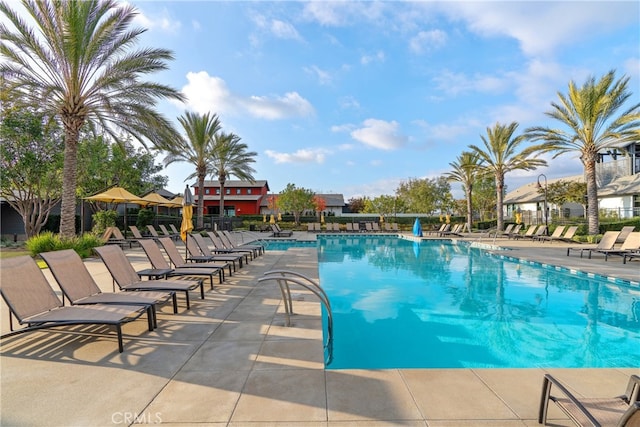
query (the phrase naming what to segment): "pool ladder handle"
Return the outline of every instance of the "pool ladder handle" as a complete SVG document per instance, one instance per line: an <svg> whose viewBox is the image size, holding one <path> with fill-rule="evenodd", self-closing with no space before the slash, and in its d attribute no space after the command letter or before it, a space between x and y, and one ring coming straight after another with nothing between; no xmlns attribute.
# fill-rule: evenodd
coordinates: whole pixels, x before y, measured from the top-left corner
<svg viewBox="0 0 640 427"><path fill-rule="evenodd" d="M285 307L286 326L290 328L291 324L290 316L294 315L290 288L290 284L295 284L304 288L310 291L319 298L327 311L328 323L327 329L328 333L328 339L325 348L331 348L333 335L333 323L331 306L326 292L312 279L300 273L288 270L271 270L264 273L264 277L258 279L259 283L272 280L276 281L280 288Z"/></svg>

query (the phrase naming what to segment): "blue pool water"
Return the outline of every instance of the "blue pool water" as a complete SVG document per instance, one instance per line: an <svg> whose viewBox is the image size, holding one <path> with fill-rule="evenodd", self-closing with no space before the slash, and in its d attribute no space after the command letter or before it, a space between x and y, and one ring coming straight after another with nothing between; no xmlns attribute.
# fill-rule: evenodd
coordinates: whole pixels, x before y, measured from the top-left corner
<svg viewBox="0 0 640 427"><path fill-rule="evenodd" d="M334 337L328 369L440 368L617 367L640 367L640 289L625 283L530 263L524 263L510 257L494 255L480 249L443 240L418 243L393 237L321 236L318 243L318 252L320 281L332 304Z"/></svg>

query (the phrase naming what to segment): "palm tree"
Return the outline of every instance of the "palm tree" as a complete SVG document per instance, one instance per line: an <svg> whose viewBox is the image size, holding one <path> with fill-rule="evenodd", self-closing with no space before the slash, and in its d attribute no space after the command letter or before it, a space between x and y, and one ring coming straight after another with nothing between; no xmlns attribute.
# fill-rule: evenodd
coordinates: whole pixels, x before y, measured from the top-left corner
<svg viewBox="0 0 640 427"><path fill-rule="evenodd" d="M591 76L580 88L572 80L569 85L567 94L558 93L560 103L552 102L552 110L545 113L568 127L568 130L556 129L545 127L533 127L526 130L527 138L544 141L557 151L554 158L566 152L578 151L583 164L587 188L587 213L589 234L598 234L599 228L597 187L595 167L599 151L633 141L640 141L640 104L636 104L618 114L617 113L631 94L627 89L629 77L615 80L615 71L610 71L597 81Z"/></svg>
<svg viewBox="0 0 640 427"><path fill-rule="evenodd" d="M23 5L35 23L34 29L4 2L0 2L0 10L15 28L15 32L10 30L6 24L0 25L0 72L5 79L10 93L17 97L23 97L44 113L58 117L64 126L64 161L60 232L63 237L75 236L76 187L77 177L77 147L80 129L86 124L96 125L117 140L121 133L129 134L144 144L149 140L154 144L163 144L177 135L171 123L153 108L160 99L184 99L180 93L167 86L142 80L145 75L167 69L166 62L173 59L172 53L164 49L133 49L144 29L129 27L137 13L132 6L111 0L63 1L42 1L24 0Z"/></svg>
<svg viewBox="0 0 640 427"><path fill-rule="evenodd" d="M487 137L481 136L484 145L484 149L472 144L468 147L479 156L483 168L486 172L494 174L496 185L497 230L502 231L504 227L503 199L504 193L504 179L506 174L514 170L533 170L540 166L546 166L546 160L531 157L532 155L547 150L544 145L531 146L521 151L517 151L525 139L523 135L513 137L519 123L513 122L509 125L504 125L497 123L491 128L487 128Z"/></svg>
<svg viewBox="0 0 640 427"><path fill-rule="evenodd" d="M477 153L464 151L455 161L448 164L454 169L451 172L445 173L445 177L450 181L460 182L462 184L465 194L467 209L467 226L469 231L471 231L473 217L472 202L472 192L474 182L480 178L481 173L480 162L480 158Z"/></svg>
<svg viewBox="0 0 640 427"><path fill-rule="evenodd" d="M168 154L164 160L164 165L169 165L175 162L186 162L195 166L195 172L188 176L186 180L197 178L198 185L197 228L201 229L204 228L204 182L206 177L212 170L211 161L212 163L215 135L221 130L221 124L216 114L211 115L208 113L201 115L195 113L187 112L178 119L186 134L186 138L182 137L178 138L172 146L167 148Z"/></svg>
<svg viewBox="0 0 640 427"><path fill-rule="evenodd" d="M242 180L254 182L253 174L255 171L250 164L255 162L256 152L247 152L248 147L245 143L241 143L241 138L233 133L222 133L216 133L213 151L212 166L212 175L217 177L220 185L220 226L222 227L224 212L224 205L225 185L227 178L233 175Z"/></svg>

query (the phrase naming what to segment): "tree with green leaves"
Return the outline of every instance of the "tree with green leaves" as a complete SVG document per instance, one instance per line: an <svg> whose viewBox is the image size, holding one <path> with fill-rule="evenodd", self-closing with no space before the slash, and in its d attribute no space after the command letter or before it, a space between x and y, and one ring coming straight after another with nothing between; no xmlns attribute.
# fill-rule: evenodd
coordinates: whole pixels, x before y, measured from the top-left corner
<svg viewBox="0 0 640 427"><path fill-rule="evenodd" d="M472 197L473 209L478 212L481 220L484 221L494 217L493 213L495 213L496 205L496 185L494 176L485 174L479 177L475 183L473 189ZM507 192L506 184L504 191Z"/></svg>
<svg viewBox="0 0 640 427"><path fill-rule="evenodd" d="M446 178L441 177L430 179L411 179L401 182L396 190L396 194L400 203L395 205L404 207L404 212L432 214L437 211L444 212L448 211L453 208L454 202L450 190L450 185Z"/></svg>
<svg viewBox="0 0 640 427"><path fill-rule="evenodd" d="M349 206L349 211L353 213L360 213L364 209L365 201L366 197L351 197L347 202L348 208Z"/></svg>
<svg viewBox="0 0 640 427"><path fill-rule="evenodd" d="M30 109L17 107L3 101L0 113L0 165L2 169L2 178L0 182L0 194L7 203L18 212L23 221L27 238L37 235L46 223L54 206L60 201L63 163L61 135L62 131L54 120Z"/></svg>
<svg viewBox="0 0 640 427"><path fill-rule="evenodd" d="M64 158L60 234L64 237L75 236L77 168L77 151L80 129L87 124L100 128L116 140L123 134L132 136L143 144L170 145L178 136L170 122L154 109L158 101L164 99L184 100L183 96L176 90L167 86L144 80L147 75L167 69L167 61L174 59L172 53L166 49L135 48L144 29L131 27L137 12L133 6L112 0L60 1L39 1L25 0L21 3L33 20L24 19L5 2L0 2L0 10L6 19L0 26L0 72L11 95L35 106L46 115L58 117L64 129Z"/></svg>
<svg viewBox="0 0 640 427"><path fill-rule="evenodd" d="M540 166L546 166L546 160L534 156L548 149L543 145L534 145L520 150L520 146L526 141L524 135L514 136L519 123L513 122L507 126L497 122L492 128L487 127L487 136L481 136L484 148L472 144L469 148L479 156L483 169L488 173L493 174L496 185L496 199L497 227L501 232L504 228L504 221L503 202L505 187L504 180L507 173L516 170L534 170Z"/></svg>
<svg viewBox="0 0 640 427"><path fill-rule="evenodd" d="M371 199L365 199L365 207L362 212L367 213L377 214L384 217L394 213L396 206L396 197L388 195L381 195Z"/></svg>
<svg viewBox="0 0 640 427"><path fill-rule="evenodd" d="M565 129L545 127L533 127L526 130L527 137L535 141L543 141L556 151L555 157L568 152L578 152L583 165L586 180L588 233L594 235L599 233L598 203L596 173L596 164L599 152L608 148L614 148L640 139L640 103L633 104L623 110L627 101L632 95L628 88L629 77L616 78L613 69L598 80L591 76L580 88L571 80L566 94L558 92L559 102L552 102L552 109L545 114L563 124Z"/></svg>
<svg viewBox="0 0 640 427"><path fill-rule="evenodd" d="M548 202L553 204L560 208L566 203L571 202L580 204L585 208L586 183L582 182L566 180L558 180L548 185L546 190ZM540 187L539 191L542 195L545 190Z"/></svg>
<svg viewBox="0 0 640 427"><path fill-rule="evenodd" d="M206 176L214 171L213 166L215 139L216 135L221 129L221 124L217 115L208 113L202 114L187 112L177 119L187 136L178 138L173 145L167 148L168 155L164 158L164 164L169 165L175 162L183 162L191 164L196 170L188 176L186 180L197 178L198 198L196 213L198 230L204 228L204 183Z"/></svg>
<svg viewBox="0 0 640 427"><path fill-rule="evenodd" d="M253 183L255 180L253 174L255 171L251 165L255 160L257 153L249 150L247 144L241 142L241 138L233 133L218 132L214 138L214 143L212 151L211 168L212 175L218 178L220 186L220 225L222 225L224 210L224 191L226 180L233 176Z"/></svg>
<svg viewBox="0 0 640 427"><path fill-rule="evenodd" d="M296 225L300 225L300 218L303 212L307 210L313 210L315 207L314 201L315 193L311 190L303 188L298 188L292 183L288 183L284 190L280 192L277 198L277 207L282 211L290 213L294 215L294 220Z"/></svg>
<svg viewBox="0 0 640 427"><path fill-rule="evenodd" d="M475 153L463 151L454 162L449 163L453 170L444 175L450 182L460 182L465 193L467 226L469 231L472 229L473 217L473 186L483 172L480 166L480 157Z"/></svg>

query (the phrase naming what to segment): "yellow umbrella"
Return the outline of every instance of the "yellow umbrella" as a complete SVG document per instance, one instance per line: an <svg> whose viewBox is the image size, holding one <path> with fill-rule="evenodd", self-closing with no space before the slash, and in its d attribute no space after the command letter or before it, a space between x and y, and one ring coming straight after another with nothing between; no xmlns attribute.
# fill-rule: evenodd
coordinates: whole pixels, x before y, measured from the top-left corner
<svg viewBox="0 0 640 427"><path fill-rule="evenodd" d="M266 214L263 214L263 223L266 223Z"/></svg>
<svg viewBox="0 0 640 427"><path fill-rule="evenodd" d="M181 227L180 231L182 240L186 242L187 237L189 233L194 229L192 220L193 212L193 196L187 184L184 194L182 220Z"/></svg>
<svg viewBox="0 0 640 427"><path fill-rule="evenodd" d="M98 202L103 202L113 204L125 204L124 221L124 232L125 238L127 231L127 213L126 211L128 202L140 205L145 205L147 201L133 194L121 187L113 187L105 191L85 198L87 200Z"/></svg>
<svg viewBox="0 0 640 427"><path fill-rule="evenodd" d="M324 214L322 211L321 216L321 223L324 223L325 221Z"/></svg>
<svg viewBox="0 0 640 427"><path fill-rule="evenodd" d="M282 221L282 218L281 213L278 213L278 221Z"/></svg>
<svg viewBox="0 0 640 427"><path fill-rule="evenodd" d="M275 222L275 217L272 213L270 216L270 224L275 224L276 220Z"/></svg>
<svg viewBox="0 0 640 427"><path fill-rule="evenodd" d="M450 214L446 214L446 223L449 224L451 220L451 216Z"/></svg>
<svg viewBox="0 0 640 427"><path fill-rule="evenodd" d="M175 201L169 200L157 193L153 192L143 196L145 197L141 198L147 202L146 206L150 205L168 207L180 207L182 203L178 203Z"/></svg>
<svg viewBox="0 0 640 427"><path fill-rule="evenodd" d="M382 223L384 222L384 216L382 215L380 215L380 219L379 222Z"/></svg>

